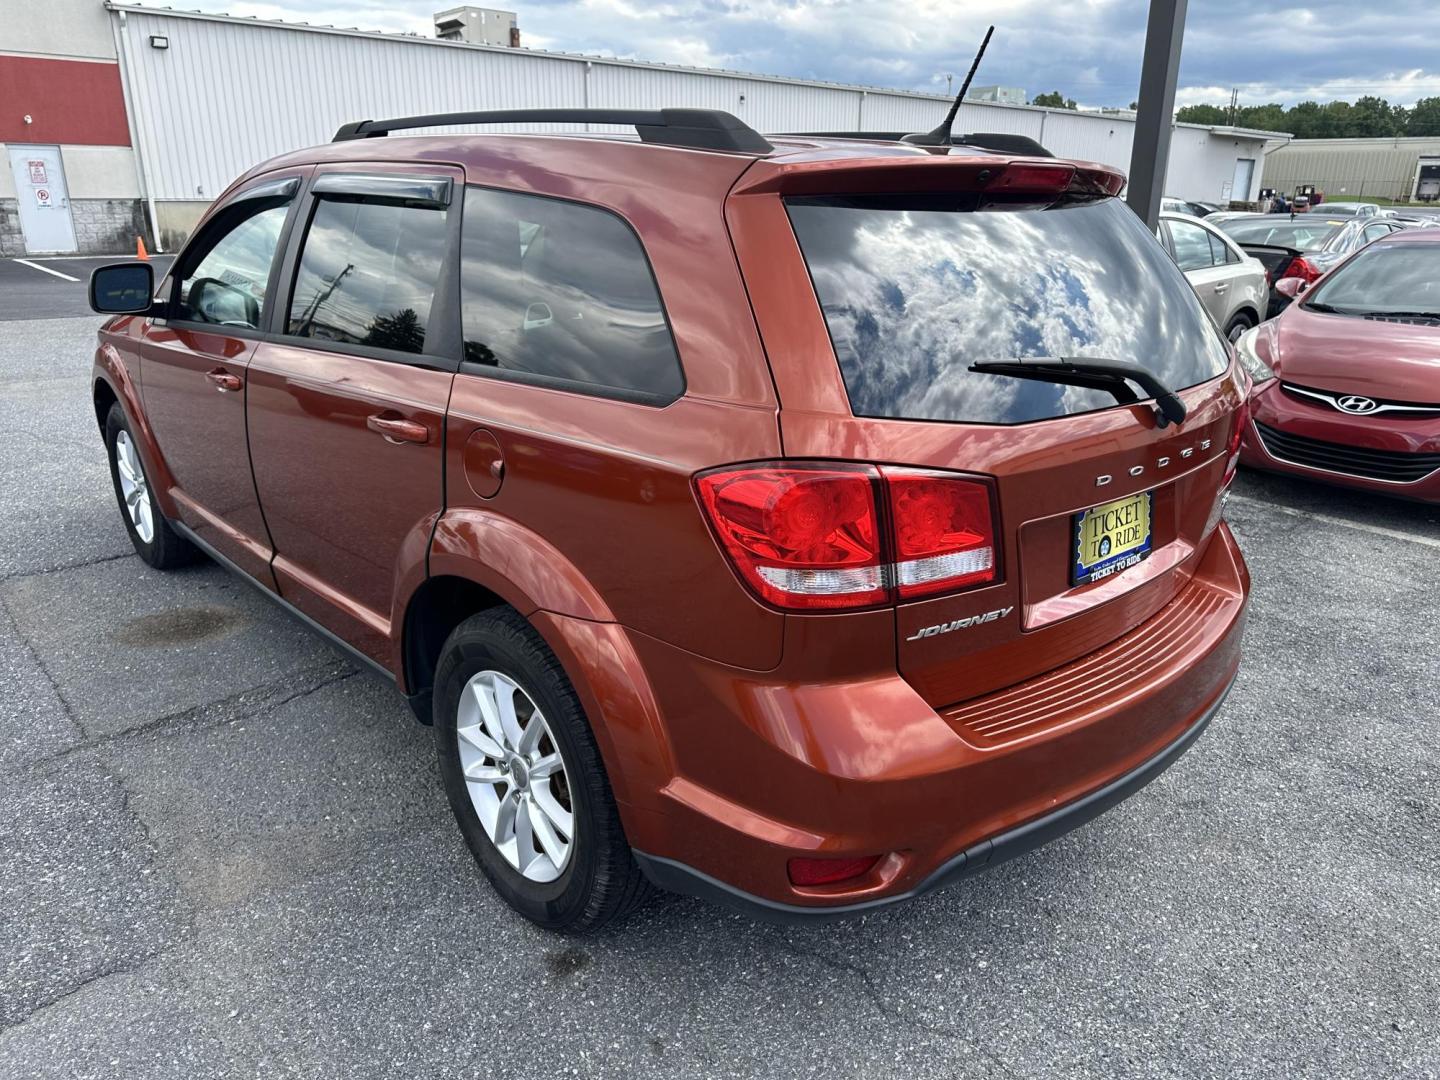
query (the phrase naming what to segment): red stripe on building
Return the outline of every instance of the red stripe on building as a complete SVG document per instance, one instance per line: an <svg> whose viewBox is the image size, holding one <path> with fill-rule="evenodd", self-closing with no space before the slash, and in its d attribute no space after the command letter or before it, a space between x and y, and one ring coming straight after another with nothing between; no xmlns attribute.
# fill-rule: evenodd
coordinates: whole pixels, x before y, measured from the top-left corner
<svg viewBox="0 0 1440 1080"><path fill-rule="evenodd" d="M5 106L0 112L0 142L128 146L130 139L119 68L115 63L61 60L0 55L0 100ZM30 115L31 123L24 123L25 116Z"/></svg>

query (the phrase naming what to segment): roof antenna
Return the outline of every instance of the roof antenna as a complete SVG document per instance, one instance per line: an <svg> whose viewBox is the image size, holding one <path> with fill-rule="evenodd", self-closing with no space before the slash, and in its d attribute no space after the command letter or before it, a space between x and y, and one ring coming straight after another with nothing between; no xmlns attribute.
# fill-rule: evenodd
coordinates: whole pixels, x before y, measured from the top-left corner
<svg viewBox="0 0 1440 1080"><path fill-rule="evenodd" d="M987 31L975 58L947 115L941 124L928 133L905 135L901 141L922 146L952 146L952 127L959 108L975 75L995 28L992 24Z"/></svg>

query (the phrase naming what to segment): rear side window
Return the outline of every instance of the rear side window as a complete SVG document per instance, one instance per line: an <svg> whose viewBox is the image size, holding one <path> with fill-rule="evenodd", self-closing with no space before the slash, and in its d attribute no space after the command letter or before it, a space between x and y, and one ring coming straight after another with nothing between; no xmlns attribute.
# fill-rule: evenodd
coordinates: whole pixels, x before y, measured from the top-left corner
<svg viewBox="0 0 1440 1080"><path fill-rule="evenodd" d="M607 211L562 200L470 187L465 195L461 286L465 360L474 370L652 403L670 402L684 391L683 373L651 270L637 236L624 221Z"/></svg>
<svg viewBox="0 0 1440 1080"><path fill-rule="evenodd" d="M394 203L325 198L317 202L304 242L287 320L287 334L416 354L423 352L446 241L446 216L443 211Z"/></svg>
<svg viewBox="0 0 1440 1080"><path fill-rule="evenodd" d="M1012 424L1114 407L1116 398L1102 390L971 372L970 364L1032 356L1104 358L1143 365L1174 391L1221 375L1229 362L1225 346L1182 273L1132 211L1115 199L1065 204L1043 210L973 211L955 197L890 197L792 199L786 204L823 310L854 414L867 417Z"/></svg>

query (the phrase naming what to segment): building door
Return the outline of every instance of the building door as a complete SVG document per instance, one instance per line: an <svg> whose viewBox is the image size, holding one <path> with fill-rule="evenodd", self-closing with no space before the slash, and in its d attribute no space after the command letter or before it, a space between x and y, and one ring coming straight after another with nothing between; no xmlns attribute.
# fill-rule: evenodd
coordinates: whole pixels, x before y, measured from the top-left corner
<svg viewBox="0 0 1440 1080"><path fill-rule="evenodd" d="M1251 194L1251 187L1256 160L1248 158L1239 158L1236 162L1231 189L1231 199L1243 201L1249 201Z"/></svg>
<svg viewBox="0 0 1440 1080"><path fill-rule="evenodd" d="M27 253L74 253L77 247L59 146L10 145L8 149L11 169L17 194L20 222Z"/></svg>

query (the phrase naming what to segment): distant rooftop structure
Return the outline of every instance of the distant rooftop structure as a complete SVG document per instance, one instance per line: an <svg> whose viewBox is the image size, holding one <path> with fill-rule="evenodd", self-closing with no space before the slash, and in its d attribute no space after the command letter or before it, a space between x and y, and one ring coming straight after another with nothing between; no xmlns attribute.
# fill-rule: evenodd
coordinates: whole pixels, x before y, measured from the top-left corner
<svg viewBox="0 0 1440 1080"><path fill-rule="evenodd" d="M1026 105L1028 98L1027 91L1023 88L991 85L971 88L967 94L967 100L979 101L1018 105Z"/></svg>
<svg viewBox="0 0 1440 1080"><path fill-rule="evenodd" d="M478 7L460 7L437 13L433 16L436 38L472 44L519 48L520 36L515 12Z"/></svg>

